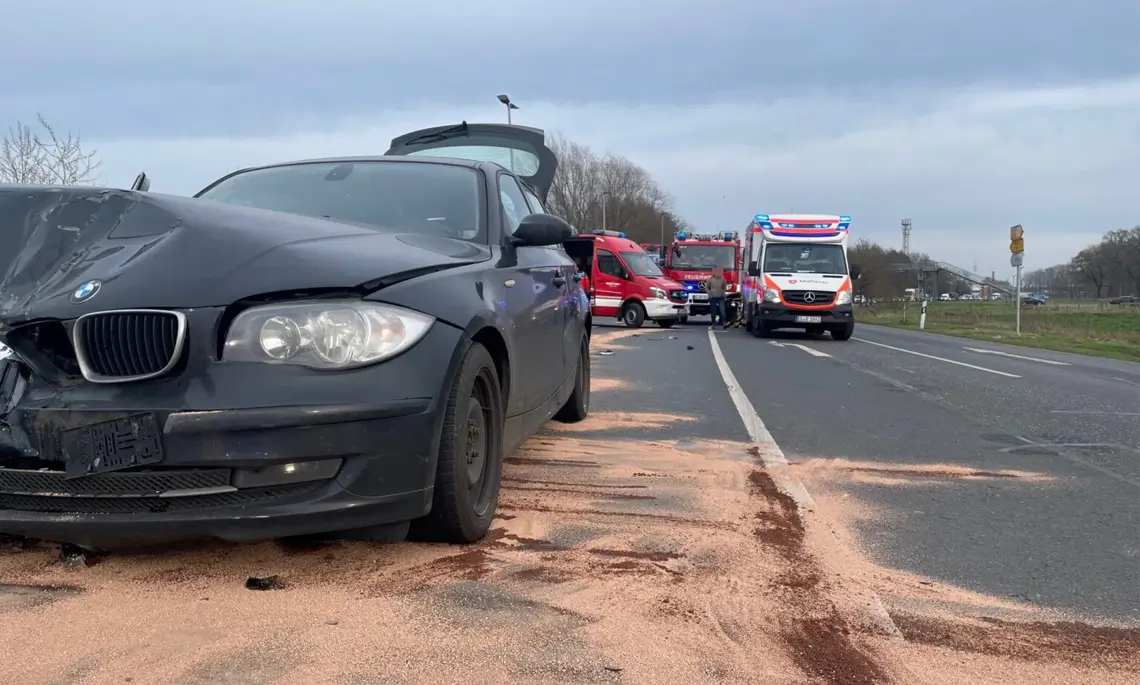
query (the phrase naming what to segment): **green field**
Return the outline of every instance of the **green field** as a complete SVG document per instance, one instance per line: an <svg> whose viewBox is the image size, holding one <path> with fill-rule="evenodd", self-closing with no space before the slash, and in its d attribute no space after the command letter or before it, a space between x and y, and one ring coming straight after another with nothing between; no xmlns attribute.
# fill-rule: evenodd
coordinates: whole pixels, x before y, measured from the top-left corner
<svg viewBox="0 0 1140 685"><path fill-rule="evenodd" d="M936 333L1051 350L1140 362L1140 307L1118 307L1095 302L1054 302L1038 307L1022 307L1021 336L1015 335L1015 313L1013 304L1008 302L949 302L935 301L928 304L925 330ZM857 307L856 319L863 322L917 330L920 311L920 303L904 303L891 302Z"/></svg>

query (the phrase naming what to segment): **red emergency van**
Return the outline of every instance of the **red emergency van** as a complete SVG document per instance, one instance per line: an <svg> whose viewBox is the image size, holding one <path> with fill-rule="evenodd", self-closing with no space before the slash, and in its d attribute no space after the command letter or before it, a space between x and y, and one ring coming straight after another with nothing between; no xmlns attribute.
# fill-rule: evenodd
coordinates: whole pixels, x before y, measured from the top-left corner
<svg viewBox="0 0 1140 685"><path fill-rule="evenodd" d="M667 328L689 314L688 294L682 285L666 278L649 253L619 232L598 230L582 234L565 243L565 248L589 281L592 314L596 318L616 318L633 328L641 327L646 320L656 321L660 327Z"/></svg>

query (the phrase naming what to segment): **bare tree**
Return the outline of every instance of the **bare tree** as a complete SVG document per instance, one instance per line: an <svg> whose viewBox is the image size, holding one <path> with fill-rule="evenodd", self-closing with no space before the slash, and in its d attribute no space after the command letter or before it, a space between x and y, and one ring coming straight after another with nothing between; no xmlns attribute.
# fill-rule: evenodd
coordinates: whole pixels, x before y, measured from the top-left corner
<svg viewBox="0 0 1140 685"><path fill-rule="evenodd" d="M41 113L36 115L39 131L22 122L16 122L0 140L0 182L23 184L72 185L91 183L96 180L101 163L95 150L84 149L79 135L70 133L60 134Z"/></svg>
<svg viewBox="0 0 1140 685"><path fill-rule="evenodd" d="M1093 245L1079 252L1070 262L1070 267L1079 279L1093 286L1096 298L1101 298L1107 285L1112 266L1112 262L1102 245Z"/></svg>
<svg viewBox="0 0 1140 685"><path fill-rule="evenodd" d="M588 147L553 134L546 143L559 156L559 169L547 201L548 207L582 231L602 227L603 221L608 229L625 232L631 239L640 242L658 242L663 222L669 236L682 225L680 219L671 213L671 200L647 171L627 158L615 154L599 155Z"/></svg>

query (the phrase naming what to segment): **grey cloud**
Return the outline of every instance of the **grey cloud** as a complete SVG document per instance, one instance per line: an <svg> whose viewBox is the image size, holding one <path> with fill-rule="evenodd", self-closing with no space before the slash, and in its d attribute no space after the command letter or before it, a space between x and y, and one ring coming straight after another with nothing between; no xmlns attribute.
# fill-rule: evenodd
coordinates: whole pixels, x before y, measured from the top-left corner
<svg viewBox="0 0 1140 685"><path fill-rule="evenodd" d="M984 82L1024 85L1109 77L1140 72L1140 5L1130 0L1044 4L1033 0L926 2L919 0L803 0L799 2L632 0L619 3L589 0L546 5L515 0L480 3L465 2L367 3L342 0L224 2L204 0L188 5L123 0L83 5L56 2L4 3L5 23L26 28L5 34L6 54L34 56L27 66L0 71L0 116L10 120L40 109L93 136L246 135L286 130L301 120L320 121L428 101L455 104L477 101L505 89L535 101L635 103L697 102L725 92L746 92L775 97L823 88L857 98L903 85L945 86Z"/></svg>

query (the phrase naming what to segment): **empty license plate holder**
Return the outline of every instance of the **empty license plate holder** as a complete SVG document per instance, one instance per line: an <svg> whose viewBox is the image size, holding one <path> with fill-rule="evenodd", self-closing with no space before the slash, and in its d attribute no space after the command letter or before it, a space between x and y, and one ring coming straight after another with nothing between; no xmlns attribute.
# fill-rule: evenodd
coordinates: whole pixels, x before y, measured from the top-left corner
<svg viewBox="0 0 1140 685"><path fill-rule="evenodd" d="M142 413L62 431L61 446L66 462L65 474L68 479L162 462L163 454L160 434L155 416L151 413Z"/></svg>

